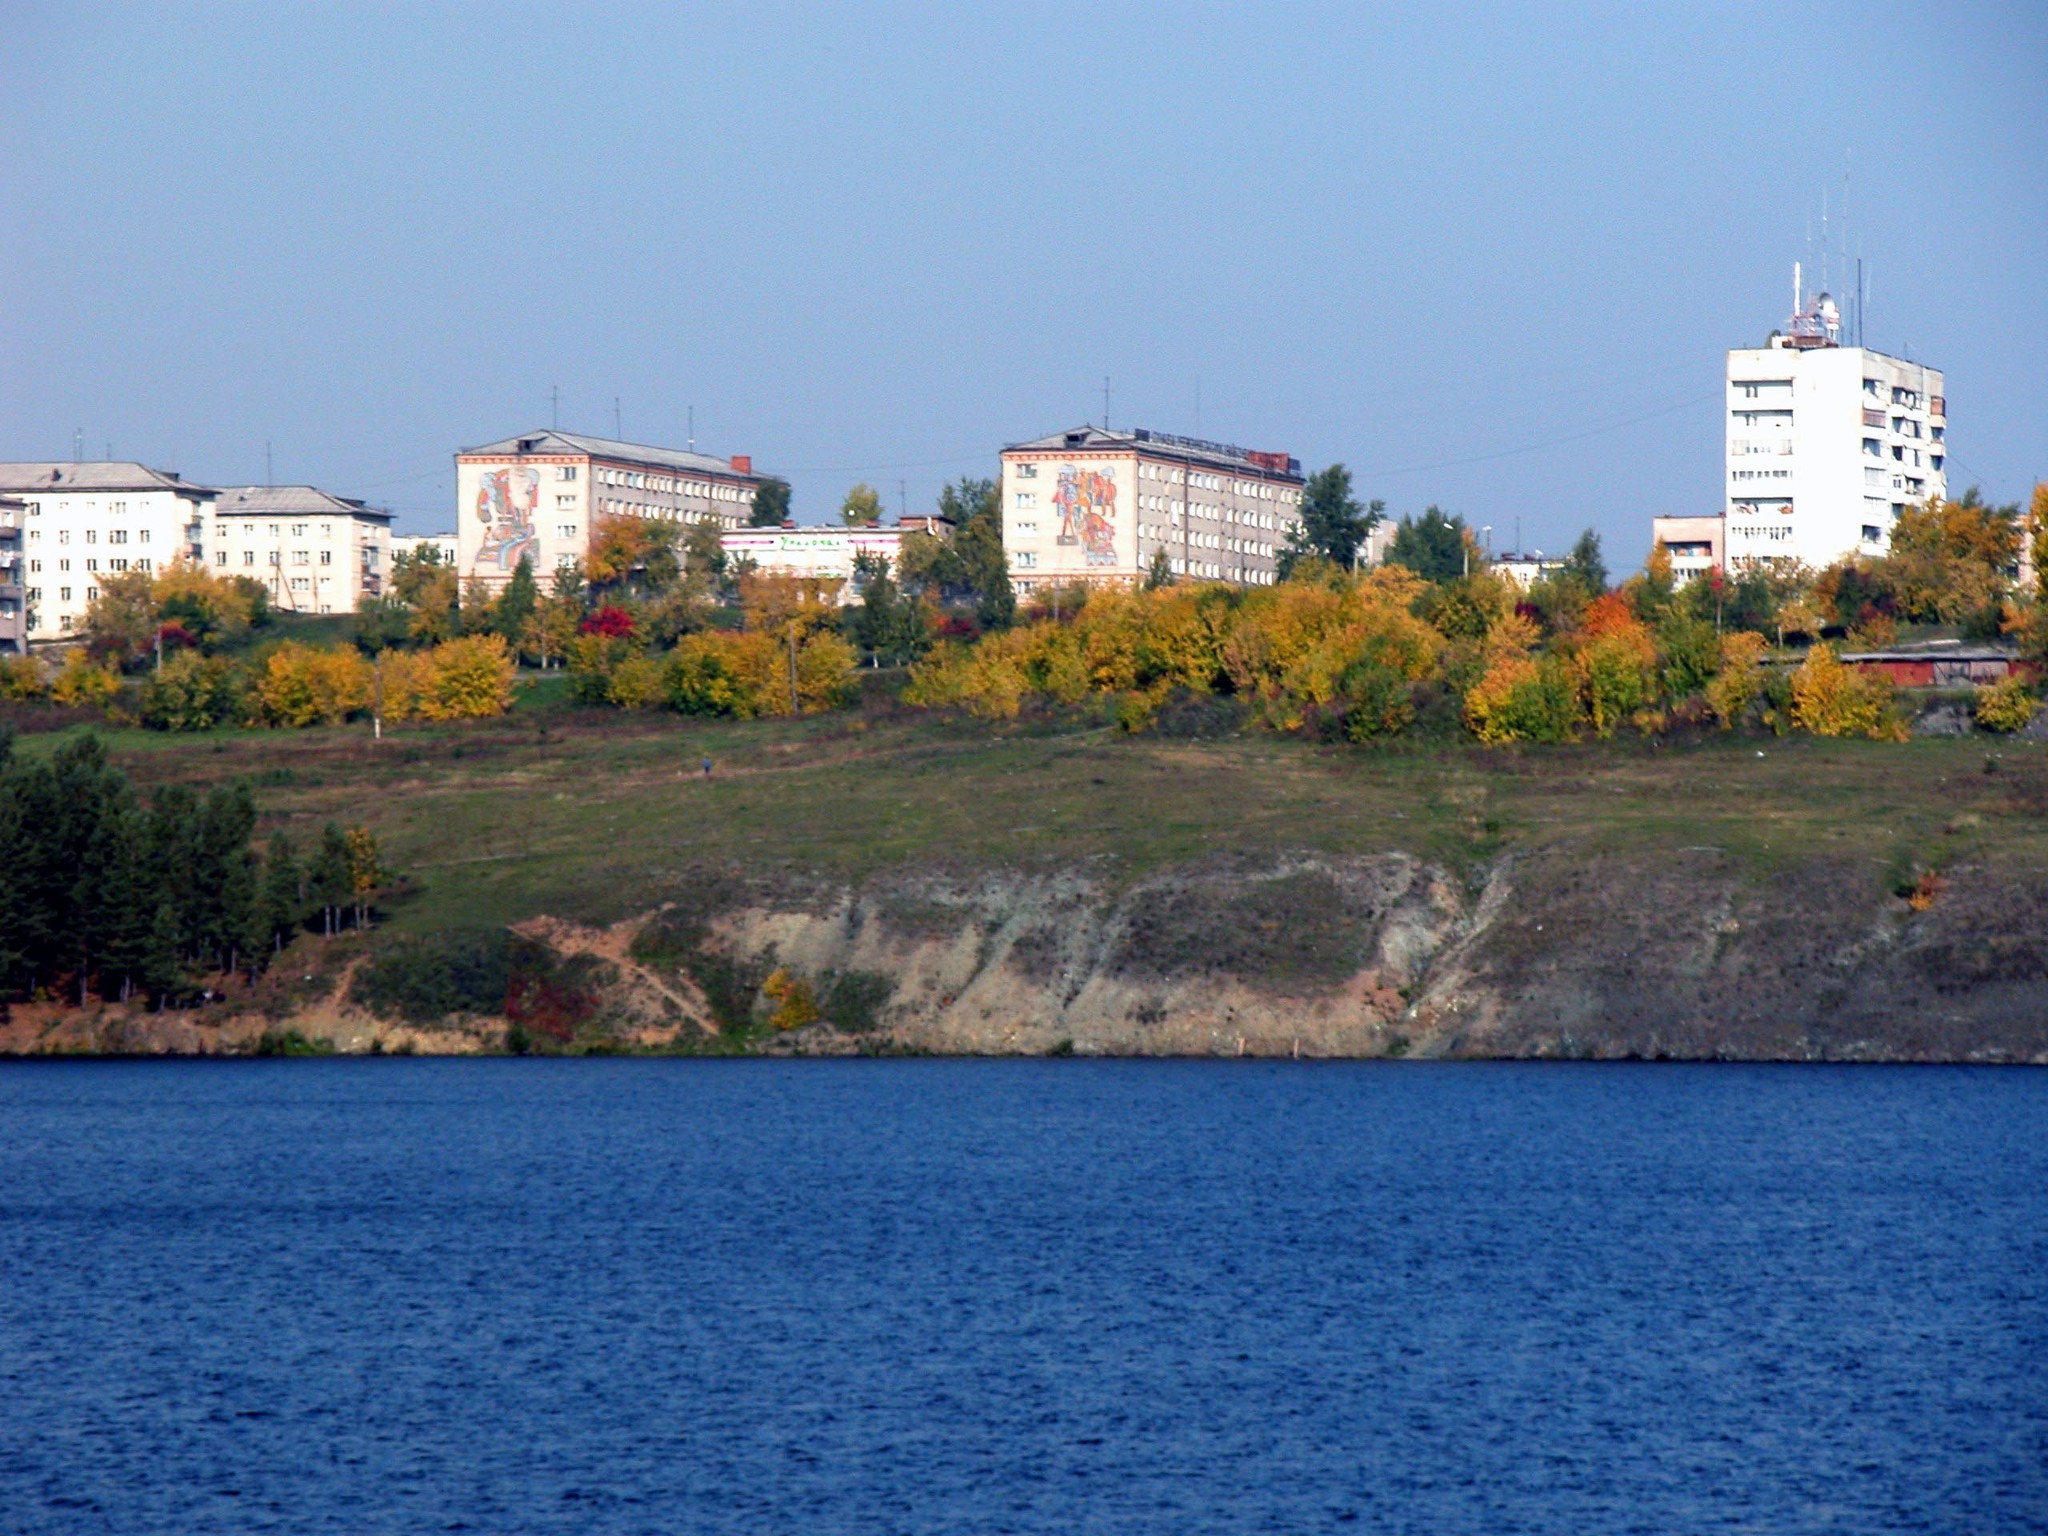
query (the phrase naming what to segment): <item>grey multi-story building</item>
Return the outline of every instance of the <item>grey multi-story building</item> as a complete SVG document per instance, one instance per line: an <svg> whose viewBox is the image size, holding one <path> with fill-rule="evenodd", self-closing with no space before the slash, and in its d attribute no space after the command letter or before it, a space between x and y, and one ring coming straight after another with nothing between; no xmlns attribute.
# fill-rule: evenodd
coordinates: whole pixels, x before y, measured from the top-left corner
<svg viewBox="0 0 2048 1536"><path fill-rule="evenodd" d="M0 497L0 654L23 655L26 645L27 621L26 589L24 584L23 527L26 504L17 498Z"/></svg>
<svg viewBox="0 0 2048 1536"><path fill-rule="evenodd" d="M1019 594L1070 582L1117 584L1138 581L1161 554L1175 574L1250 585L1272 584L1282 544L1299 521L1304 482L1299 461L1286 453L1263 452L1141 429L1113 432L1092 425L1009 446L1002 453L1004 547Z"/></svg>
<svg viewBox="0 0 2048 1536"><path fill-rule="evenodd" d="M456 455L459 564L462 577L496 587L508 581L522 558L540 575L580 560L588 553L597 523L609 515L688 523L707 523L729 531L747 524L753 496L765 477L755 474L750 455L727 458L546 429L464 450Z"/></svg>

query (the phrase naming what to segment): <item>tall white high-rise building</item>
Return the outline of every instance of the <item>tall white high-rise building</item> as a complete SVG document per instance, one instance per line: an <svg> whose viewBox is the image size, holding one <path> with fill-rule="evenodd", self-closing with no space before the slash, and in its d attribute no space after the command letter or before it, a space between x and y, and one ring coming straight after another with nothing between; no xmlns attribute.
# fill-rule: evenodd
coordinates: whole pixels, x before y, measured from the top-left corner
<svg viewBox="0 0 2048 1536"><path fill-rule="evenodd" d="M1725 557L1731 569L1754 563L1826 565L1846 556L1885 554L1892 524L1908 505L1947 495L1945 386L1941 371L1843 341L1840 311L1827 293L1806 299L1795 268L1795 311L1788 334L1773 333L1766 345L1727 353Z"/></svg>

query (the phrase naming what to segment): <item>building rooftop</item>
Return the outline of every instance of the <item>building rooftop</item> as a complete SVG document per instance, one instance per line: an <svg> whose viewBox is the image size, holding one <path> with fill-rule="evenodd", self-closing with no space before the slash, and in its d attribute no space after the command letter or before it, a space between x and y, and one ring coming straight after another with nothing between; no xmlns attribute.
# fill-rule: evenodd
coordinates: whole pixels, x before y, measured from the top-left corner
<svg viewBox="0 0 2048 1536"><path fill-rule="evenodd" d="M548 428L457 451L462 455L549 454L580 454L634 464L714 475L755 477L751 471L736 468L733 461L706 454L600 438Z"/></svg>
<svg viewBox="0 0 2048 1536"><path fill-rule="evenodd" d="M393 515L389 510L370 507L360 500L340 497L308 485L240 486L219 488L215 508L216 514L297 514L366 517L388 521Z"/></svg>
<svg viewBox="0 0 2048 1536"><path fill-rule="evenodd" d="M1294 479L1301 479L1301 461L1285 453L1258 452L1230 445L1136 428L1124 432L1088 425L1032 440L1007 445L1003 451L1118 448L1127 447L1151 452L1161 456Z"/></svg>
<svg viewBox="0 0 2048 1536"><path fill-rule="evenodd" d="M0 463L0 492L19 494L57 490L106 491L143 491L173 489L206 496L215 494L210 488L184 482L175 472L156 470L134 461L44 461Z"/></svg>

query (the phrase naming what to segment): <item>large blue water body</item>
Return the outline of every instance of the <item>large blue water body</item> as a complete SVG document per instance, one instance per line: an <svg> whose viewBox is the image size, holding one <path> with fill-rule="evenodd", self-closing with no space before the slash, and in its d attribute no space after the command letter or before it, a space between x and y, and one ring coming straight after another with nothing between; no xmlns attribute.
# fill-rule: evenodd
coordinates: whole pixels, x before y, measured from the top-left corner
<svg viewBox="0 0 2048 1536"><path fill-rule="evenodd" d="M12 1531L1115 1532L2038 1532L2048 1527L2048 1073L2008 1070L1248 1063L367 1061L0 1066L0 1528Z"/></svg>

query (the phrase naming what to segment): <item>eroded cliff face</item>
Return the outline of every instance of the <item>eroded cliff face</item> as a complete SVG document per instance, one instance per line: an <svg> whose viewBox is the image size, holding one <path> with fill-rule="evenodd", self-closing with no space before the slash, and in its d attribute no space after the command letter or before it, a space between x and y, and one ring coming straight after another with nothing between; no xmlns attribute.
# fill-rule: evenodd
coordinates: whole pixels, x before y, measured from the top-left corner
<svg viewBox="0 0 2048 1536"><path fill-rule="evenodd" d="M1545 854L1504 857L1469 877L1404 856L1302 857L1253 865L1216 860L1117 887L1082 873L884 881L804 911L744 907L714 924L714 946L806 977L859 971L888 977L895 988L875 1030L857 1036L825 1024L790 1033L781 1047L816 1051L878 1044L935 1052L1507 1056L2048 1062L2048 877L1985 864L1951 870L1925 911L1878 888L1866 861L1755 872L1705 847L1651 861Z"/></svg>
<svg viewBox="0 0 2048 1536"><path fill-rule="evenodd" d="M2019 1061L2048 1063L2048 875L1987 864L1950 870L1924 911L1882 890L1867 859L1760 872L1706 847L1651 859L1545 852L1510 855L1465 873L1399 854L1210 860L1125 881L1095 869L897 875L794 895L732 889L600 931L541 917L516 928L523 939L587 977L584 1020L565 1043L625 1050L744 1048L789 1053L884 1051L951 1053ZM0 1036L6 1050L236 1051L281 1028L344 1050L502 1050L521 1018L474 1017L434 1027L396 1027L347 1003L344 984L281 1021L103 1012L44 1021L17 1018Z"/></svg>

